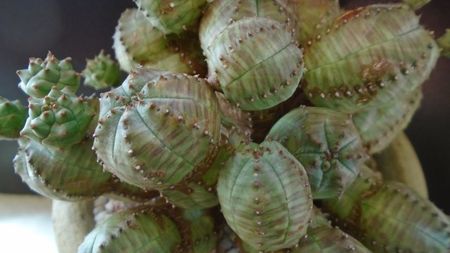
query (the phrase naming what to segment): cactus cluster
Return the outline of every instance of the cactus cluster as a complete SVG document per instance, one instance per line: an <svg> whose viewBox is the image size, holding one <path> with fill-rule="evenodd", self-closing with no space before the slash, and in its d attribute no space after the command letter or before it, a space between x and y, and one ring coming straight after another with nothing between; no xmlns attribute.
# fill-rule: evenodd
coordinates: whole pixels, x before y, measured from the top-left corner
<svg viewBox="0 0 450 253"><path fill-rule="evenodd" d="M79 247L78 253L103 252L188 252L199 253L222 252L362 252L450 252L450 222L448 217L420 193L405 184L388 180L404 180L390 171L384 181L379 171L402 169L401 161L386 161L386 157L393 159L403 159L392 142L409 123L422 98L421 86L430 74L440 54L449 56L449 33L437 40L421 25L415 11L426 4L427 0L406 0L402 3L372 5L345 11L336 0L184 0L135 0L136 8L125 10L119 19L113 39L116 61L103 52L88 62L81 74L74 70L69 58L59 60L49 52L47 59L31 58L28 68L17 72L20 78L19 86L29 97L28 110L18 101L11 102L0 97L0 139L18 140L19 150L14 160L15 171L31 189L50 198L67 201L107 198L121 207L108 209ZM85 84L105 91L99 96L76 96L82 77ZM122 69L129 75L119 86ZM389 157L389 149L398 152Z"/></svg>

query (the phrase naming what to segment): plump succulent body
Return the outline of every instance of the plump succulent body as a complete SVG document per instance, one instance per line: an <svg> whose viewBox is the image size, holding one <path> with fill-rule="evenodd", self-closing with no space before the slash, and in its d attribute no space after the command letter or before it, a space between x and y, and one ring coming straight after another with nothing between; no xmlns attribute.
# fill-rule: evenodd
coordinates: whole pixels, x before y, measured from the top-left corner
<svg viewBox="0 0 450 253"><path fill-rule="evenodd" d="M145 15L155 27L156 27L165 34L169 34L173 33L178 34L192 27L198 20L207 1L205 0L174 0L176 1L168 0L134 0L139 9L143 11Z"/></svg>
<svg viewBox="0 0 450 253"><path fill-rule="evenodd" d="M144 206L124 211L114 214L105 220L89 234L79 248L78 253L94 253L101 252L105 253L124 252L153 252L170 253L177 252L210 253L215 247L217 238L214 234L214 220L207 212L196 210L174 210L167 212L161 207Z"/></svg>
<svg viewBox="0 0 450 253"><path fill-rule="evenodd" d="M324 33L318 35L312 43L305 48L305 65L308 70L305 74L307 84L303 89L314 105L334 108L338 110L352 113L381 103L388 103L410 94L416 90L428 77L436 62L439 55L439 50L433 38L419 23L419 18L407 5L374 5L349 11L334 21Z"/></svg>
<svg viewBox="0 0 450 253"><path fill-rule="evenodd" d="M227 99L245 110L256 111L271 108L291 97L297 88L303 71L302 53L296 45L292 33L289 29L289 20L294 23L294 20L283 14L289 13L285 1L246 1L217 1L211 5L202 21L200 29L200 41L207 59L210 80L219 84ZM287 20L288 25L278 22Z"/></svg>
<svg viewBox="0 0 450 253"><path fill-rule="evenodd" d="M92 87L97 90L99 89L103 89L114 86L119 83L120 75L120 68L118 64L107 54L102 51L93 59L88 59L86 64L86 68L83 70L82 74L85 80L84 81L85 84Z"/></svg>
<svg viewBox="0 0 450 253"><path fill-rule="evenodd" d="M80 74L74 70L71 62L71 58L66 58L60 61L53 54L49 52L46 58L43 60L39 58L30 58L28 69L17 70L17 73L21 81L18 86L27 94L32 97L42 98L49 94L49 93L53 87L68 93L72 93L76 92L80 84Z"/></svg>
<svg viewBox="0 0 450 253"><path fill-rule="evenodd" d="M14 139L19 137L20 131L23 127L25 123L27 116L27 111L25 107L18 100L10 101L0 96L0 139Z"/></svg>
<svg viewBox="0 0 450 253"><path fill-rule="evenodd" d="M129 72L139 66L149 67L161 70L192 74L202 73L203 64L201 62L195 40L186 38L184 41L173 42L147 20L143 13L135 9L128 9L122 13L121 17L118 22L114 36L114 47L116 55L122 69Z"/></svg>
<svg viewBox="0 0 450 253"><path fill-rule="evenodd" d="M447 252L450 248L450 219L429 201L422 198L417 193L400 183L395 182L381 183L374 173L365 166L361 175L340 199L329 200L325 201L326 208L341 221L341 225L347 228L349 232L359 239L374 252L432 252Z"/></svg>
<svg viewBox="0 0 450 253"><path fill-rule="evenodd" d="M284 145L303 165L307 171L314 199L320 199L338 196L351 184L358 174L360 165L367 159L367 157L358 133L349 115L324 108L306 107L303 107L293 110L280 119L273 127L269 133L266 139L277 141Z"/></svg>
<svg viewBox="0 0 450 253"><path fill-rule="evenodd" d="M243 148L227 161L218 181L218 196L224 216L227 222L237 235L253 248L257 250L272 251L293 246L306 232L307 224L310 218L312 210L312 198L306 173L302 165L284 148L278 142L265 142L259 145L252 144Z"/></svg>
<svg viewBox="0 0 450 253"><path fill-rule="evenodd" d="M142 69L136 73L131 74L124 84L114 90L103 95L100 107L101 114L95 134L94 148L107 169L114 173L121 179L129 183L146 189L177 190L185 192L192 196L196 196L198 191L202 191L210 201L206 201L208 206L212 206L217 203L213 194L206 190L211 187L201 184L189 185L189 181L178 190L177 184L190 178L202 181L198 176L202 177L217 153L220 135L220 122L218 106L213 93L204 81L198 78L186 75L165 73ZM205 201L205 196L200 197Z"/></svg>

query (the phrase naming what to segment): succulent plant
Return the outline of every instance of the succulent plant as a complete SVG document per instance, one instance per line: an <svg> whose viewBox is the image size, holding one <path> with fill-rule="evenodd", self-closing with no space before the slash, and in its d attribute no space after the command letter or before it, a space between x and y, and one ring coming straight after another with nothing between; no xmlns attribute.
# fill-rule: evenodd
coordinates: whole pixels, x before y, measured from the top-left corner
<svg viewBox="0 0 450 253"><path fill-rule="evenodd" d="M306 173L302 165L284 148L278 142L265 142L259 145L250 144L237 151L226 163L219 178L217 189L222 212L228 224L239 237L256 250L263 251L272 251L292 247L305 234L312 211L312 201L311 192Z"/></svg>
<svg viewBox="0 0 450 253"><path fill-rule="evenodd" d="M177 252L210 253L215 247L217 238L214 234L214 223L213 218L203 211L197 210L176 210L168 212L157 206L144 206L117 213L108 218L94 229L85 239L79 248L78 253L91 253L102 252L106 253L123 252L157 252L166 253Z"/></svg>
<svg viewBox="0 0 450 253"><path fill-rule="evenodd" d="M17 74L20 78L21 81L18 86L27 94L32 97L41 98L47 96L52 89L54 87L67 93L74 93L78 90L80 83L80 74L74 70L71 62L71 58L66 58L60 61L50 52L49 52L45 60L38 58L30 58L28 69L17 70Z"/></svg>
<svg viewBox="0 0 450 253"><path fill-rule="evenodd" d="M334 21L324 33L318 35L305 50L305 65L307 69L305 75L306 85L303 89L314 105L334 108L340 111L353 113L380 103L387 103L413 93L427 79L436 62L439 55L439 50L434 40L430 35L419 23L419 17L406 5L374 5L353 10L347 12Z"/></svg>
<svg viewBox="0 0 450 253"><path fill-rule="evenodd" d="M349 115L324 108L306 107L302 107L293 110L280 119L273 127L267 136L266 140L274 140L279 142L294 156L299 160L306 169L311 186L313 197L317 199L329 198L339 196L353 181L359 173L359 168L367 158L367 156L358 132L353 124Z"/></svg>
<svg viewBox="0 0 450 253"><path fill-rule="evenodd" d="M374 173L369 168L364 167L361 175L340 199L324 200L326 208L339 219L342 226L347 228L350 233L361 240L368 247L375 252L445 252L450 249L450 219L433 204L429 201L422 198L413 190L398 182L381 183Z"/></svg>
<svg viewBox="0 0 450 253"><path fill-rule="evenodd" d="M214 83L218 82L226 98L244 110L255 111L271 108L290 98L297 88L303 72L302 52L296 45L293 36L286 25L277 21L287 20L289 26L289 20L295 20L284 15L288 9L283 1L264 1L259 5L259 1L243 1L217 1L211 5L202 21L200 29L200 40L207 59L209 75L209 80Z"/></svg>
<svg viewBox="0 0 450 253"><path fill-rule="evenodd" d="M310 40L314 39L313 37L320 33L330 25L342 12L340 8L338 0L297 0L298 22L298 34L297 38L299 42L303 45L307 45Z"/></svg>
<svg viewBox="0 0 450 253"><path fill-rule="evenodd" d="M25 123L27 116L27 111L25 107L18 100L10 101L0 96L0 139L16 139L20 136L20 131L23 127Z"/></svg>
<svg viewBox="0 0 450 253"><path fill-rule="evenodd" d="M170 0L134 0L139 9L143 11L145 15L155 27L156 27L165 34L170 34L172 33L179 34L191 27L197 22L200 17L207 0L189 0L185 1L175 0L174 1Z"/></svg>
<svg viewBox="0 0 450 253"><path fill-rule="evenodd" d="M204 192L204 188L208 189L212 187L196 183L187 183L178 190L177 185L184 179L202 177L216 154L220 136L220 120L218 106L213 93L203 79L186 75L157 72L150 70L142 69L133 74L119 87L114 90L103 95L100 101L100 119L95 134L94 147L106 168L128 183L147 189L172 190L182 191L195 198L201 190L199 198L205 201L205 197L210 200L205 203L209 206L217 205L217 201L211 189Z"/></svg>
<svg viewBox="0 0 450 253"><path fill-rule="evenodd" d="M394 100L389 103L380 104L371 108L368 108L354 114L353 121L361 136L362 141L370 154L379 152L387 147L393 140L409 123L412 117L419 106L422 99L422 94L421 90L418 90L406 97L399 100Z"/></svg>
<svg viewBox="0 0 450 253"><path fill-rule="evenodd" d="M203 64L198 62L199 48L196 48L196 42L188 39L178 42L173 42L147 20L143 13L135 9L129 9L123 12L118 22L114 36L114 47L117 59L122 69L129 72L139 66L149 67L161 70L169 71L192 74L203 73Z"/></svg>
<svg viewBox="0 0 450 253"><path fill-rule="evenodd" d="M110 55L104 53L103 49L94 59L88 59L86 64L86 68L83 70L82 74L85 80L84 81L85 85L90 86L97 90L106 88L114 86L119 83L120 75L120 68L118 64L112 59Z"/></svg>
<svg viewBox="0 0 450 253"><path fill-rule="evenodd" d="M94 120L97 113L98 101L87 99L63 92L54 87L44 99L30 98L29 103L29 116L23 129L21 135L34 139L41 142L46 145L57 147L67 147L79 143L86 136L88 128Z"/></svg>
<svg viewBox="0 0 450 253"><path fill-rule="evenodd" d="M79 210L94 209L89 216L96 225L78 249L78 253L149 252L229 253L376 252L450 252L450 219L427 199L425 181L404 179L406 174L420 177L420 165L411 146L402 132L419 106L422 96L421 85L428 77L440 54L449 56L449 32L437 40L421 25L415 12L430 0L404 0L399 4L377 4L344 11L337 0L273 0L269 1L231 0L133 0L139 9L125 9L119 20L112 40L117 62L103 52L88 62L82 74L86 85L107 90L98 97L77 96L81 76L73 69L70 58L59 61L50 52L46 59L31 58L28 69L19 70L20 88L30 96L28 111L17 101L12 102L0 97L0 139L17 139L20 148L14 160L15 172L36 192L59 201L71 201L76 210L69 213L78 216ZM120 86L120 68L129 74ZM60 253L74 253L76 246L71 248ZM81 236L73 235L79 245ZM58 235L66 232L58 226ZM393 180L407 183L412 189Z"/></svg>

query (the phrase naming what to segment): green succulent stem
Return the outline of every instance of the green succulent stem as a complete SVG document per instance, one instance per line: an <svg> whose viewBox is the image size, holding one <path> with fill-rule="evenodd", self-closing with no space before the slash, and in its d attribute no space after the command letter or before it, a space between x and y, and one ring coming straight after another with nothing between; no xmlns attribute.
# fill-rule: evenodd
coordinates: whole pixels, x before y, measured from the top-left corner
<svg viewBox="0 0 450 253"><path fill-rule="evenodd" d="M89 134L88 131L92 123L95 122L98 115L98 103L96 99L79 97L69 93L65 93L53 87L49 94L43 98L29 98L29 108L28 112L29 116L24 127L21 132L21 135L41 142L45 145L62 148L74 145L80 142Z"/></svg>
<svg viewBox="0 0 450 253"><path fill-rule="evenodd" d="M30 58L28 69L17 70L17 74L21 81L19 86L25 93L34 98L42 98L48 95L53 88L69 93L74 94L78 89L80 85L80 74L73 69L71 58L66 58L60 61L50 52L44 60L37 58Z"/></svg>

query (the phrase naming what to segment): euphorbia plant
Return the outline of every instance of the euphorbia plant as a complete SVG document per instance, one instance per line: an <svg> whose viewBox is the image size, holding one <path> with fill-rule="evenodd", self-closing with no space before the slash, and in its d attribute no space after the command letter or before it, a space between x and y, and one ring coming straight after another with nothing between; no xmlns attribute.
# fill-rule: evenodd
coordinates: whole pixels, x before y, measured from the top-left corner
<svg viewBox="0 0 450 253"><path fill-rule="evenodd" d="M450 220L433 203L421 197L406 185L396 182L383 182L373 155L385 149L408 124L422 98L421 86L431 73L441 52L447 56L449 51L448 34L436 41L420 23L415 11L428 2L411 0L396 4L373 5L344 11L335 0L216 0L212 2L197 0L178 1L136 0L137 8L125 10L119 20L114 36L114 48L117 62L103 52L89 62L81 74L74 70L69 58L60 61L50 53L45 60L32 58L27 69L19 70L20 88L29 96L28 111L18 102L0 98L0 134L3 139L18 139L19 150L14 162L16 171L32 189L45 196L59 200L76 201L104 196L124 202L122 209L100 221L79 247L79 252L297 252L450 252ZM85 84L104 91L100 96L76 96L82 76ZM120 86L120 69L129 74Z"/></svg>

